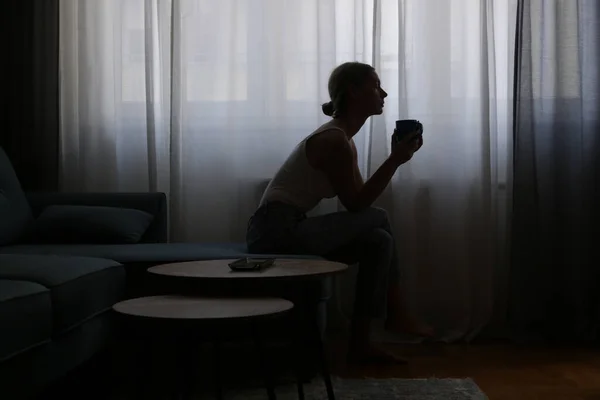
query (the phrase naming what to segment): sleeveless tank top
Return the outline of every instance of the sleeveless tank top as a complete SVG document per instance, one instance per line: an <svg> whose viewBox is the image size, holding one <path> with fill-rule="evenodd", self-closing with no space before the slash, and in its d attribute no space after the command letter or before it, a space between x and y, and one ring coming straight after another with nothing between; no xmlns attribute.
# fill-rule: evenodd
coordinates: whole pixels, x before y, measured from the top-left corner
<svg viewBox="0 0 600 400"><path fill-rule="evenodd" d="M260 206L270 202L282 202L296 207L304 212L308 212L312 209L324 198L334 198L336 194L328 179L324 173L311 166L306 155L306 142L312 137L327 130L336 129L341 130L340 128L331 126L330 123L326 123L301 141L294 149L269 183L264 193L260 202Z"/></svg>

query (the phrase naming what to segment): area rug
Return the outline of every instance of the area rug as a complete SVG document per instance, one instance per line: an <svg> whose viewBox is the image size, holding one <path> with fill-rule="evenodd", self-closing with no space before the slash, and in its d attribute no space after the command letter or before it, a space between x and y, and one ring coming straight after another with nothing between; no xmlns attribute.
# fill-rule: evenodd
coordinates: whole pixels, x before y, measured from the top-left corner
<svg viewBox="0 0 600 400"><path fill-rule="evenodd" d="M409 400L488 400L487 396L482 392L472 379L438 379L434 378L426 379L346 379L336 378L333 383L337 399L343 400L390 400L394 399ZM254 389L235 393L227 393L227 398L233 400L262 400L267 398L266 389ZM324 384L315 380L315 382L305 386L305 399L310 400L327 400ZM282 400L294 400L298 398L295 386L289 385L277 389L277 399Z"/></svg>

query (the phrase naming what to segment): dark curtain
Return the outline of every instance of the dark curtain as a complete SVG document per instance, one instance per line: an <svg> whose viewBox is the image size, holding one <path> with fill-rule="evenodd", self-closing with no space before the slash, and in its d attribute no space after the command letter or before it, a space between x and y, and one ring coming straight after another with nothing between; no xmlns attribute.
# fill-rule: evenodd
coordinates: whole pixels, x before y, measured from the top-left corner
<svg viewBox="0 0 600 400"><path fill-rule="evenodd" d="M2 101L0 115L0 145L9 156L25 190L37 191L58 190L58 134L59 130L58 61L58 0L1 0L0 5L2 56L1 91Z"/></svg>
<svg viewBox="0 0 600 400"><path fill-rule="evenodd" d="M557 341L590 341L598 338L600 299L600 191L600 2L596 0L521 0L519 6L515 76L514 172L512 239L511 292L509 317L515 337L519 339L539 339Z"/></svg>

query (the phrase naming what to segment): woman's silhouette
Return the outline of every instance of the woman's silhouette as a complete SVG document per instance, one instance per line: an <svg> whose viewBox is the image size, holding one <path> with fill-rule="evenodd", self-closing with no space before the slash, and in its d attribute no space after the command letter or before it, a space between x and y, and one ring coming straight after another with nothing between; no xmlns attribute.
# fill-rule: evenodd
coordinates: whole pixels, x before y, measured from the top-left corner
<svg viewBox="0 0 600 400"><path fill-rule="evenodd" d="M370 65L356 62L348 62L336 67L329 78L328 89L331 101L322 105L323 112L332 118L299 143L268 185L259 207L248 223L247 242L250 252L278 254L309 254L346 262L358 262L359 266L348 359L355 362L369 362L402 361L373 346L370 340L370 326L374 318L386 317L386 329L391 331L430 336L432 330L419 324L407 313L400 285L400 265L387 213L382 209L372 207L372 203L381 195L399 166L409 161L423 144L421 132L412 132L397 143L393 143L391 154L367 181L363 181L357 163L357 153L353 138L370 116L382 114L387 93L382 89L378 75ZM307 218L306 213L317 205L322 199L337 196L347 211Z"/></svg>

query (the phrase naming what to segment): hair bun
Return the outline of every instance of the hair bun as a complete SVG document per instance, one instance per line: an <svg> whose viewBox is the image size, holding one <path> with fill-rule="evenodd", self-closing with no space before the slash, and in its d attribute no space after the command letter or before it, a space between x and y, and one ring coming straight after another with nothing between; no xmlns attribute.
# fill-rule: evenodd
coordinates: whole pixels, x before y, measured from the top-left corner
<svg viewBox="0 0 600 400"><path fill-rule="evenodd" d="M322 104L322 110L325 115L329 116L333 116L335 109L334 111L334 106L332 101L329 101L329 102Z"/></svg>

